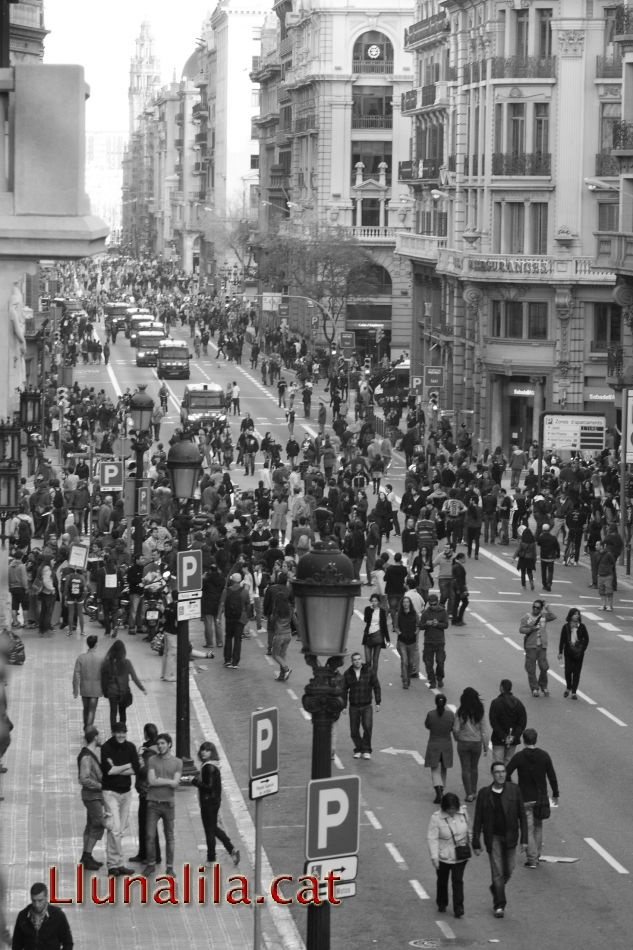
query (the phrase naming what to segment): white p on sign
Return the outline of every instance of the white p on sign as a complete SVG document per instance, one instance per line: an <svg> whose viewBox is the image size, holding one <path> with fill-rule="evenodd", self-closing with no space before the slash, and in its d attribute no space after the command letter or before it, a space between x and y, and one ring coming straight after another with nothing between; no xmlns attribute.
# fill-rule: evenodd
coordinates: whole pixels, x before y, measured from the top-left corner
<svg viewBox="0 0 633 950"><path fill-rule="evenodd" d="M179 551L177 555L177 587L178 593L185 593L202 590L202 551L198 550L192 550L190 551Z"/></svg>
<svg viewBox="0 0 633 950"><path fill-rule="evenodd" d="M102 491L123 491L123 478L124 474L123 467L123 463L118 461L105 461L100 463L99 482Z"/></svg>
<svg viewBox="0 0 633 950"><path fill-rule="evenodd" d="M309 783L308 790L306 826L306 857L308 861L354 854L358 853L359 834L360 780L359 776L345 776L335 778L314 780Z"/></svg>
<svg viewBox="0 0 633 950"><path fill-rule="evenodd" d="M275 706L264 710L259 710L251 714L250 747L250 778L255 779L278 772L278 710Z"/></svg>

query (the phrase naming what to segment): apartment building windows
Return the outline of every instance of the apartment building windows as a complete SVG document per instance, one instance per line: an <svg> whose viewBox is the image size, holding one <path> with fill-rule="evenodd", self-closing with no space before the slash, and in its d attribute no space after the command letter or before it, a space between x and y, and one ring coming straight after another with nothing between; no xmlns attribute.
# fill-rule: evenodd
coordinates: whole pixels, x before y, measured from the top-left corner
<svg viewBox="0 0 633 950"><path fill-rule="evenodd" d="M352 150L351 174L352 184L356 179L356 165L360 162L364 164L363 179L371 178L378 180L380 172L379 166L383 162L387 164L386 177L386 184L391 185L392 155L392 143L383 141L352 141Z"/></svg>
<svg viewBox="0 0 633 950"><path fill-rule="evenodd" d="M536 25L537 29L537 54L539 59L549 59L552 55L552 9L537 9L536 12L537 21Z"/></svg>
<svg viewBox="0 0 633 950"><path fill-rule="evenodd" d="M619 345L622 341L622 315L621 308L615 304L605 303L594 303L593 308L593 338L591 348L595 351L607 351L611 345Z"/></svg>
<svg viewBox="0 0 633 950"><path fill-rule="evenodd" d="M544 301L492 300L492 311L491 336L498 339L538 341L548 339L548 303Z"/></svg>
<svg viewBox="0 0 633 950"><path fill-rule="evenodd" d="M523 9L515 12L515 54L518 60L526 61L528 56L529 32L529 9Z"/></svg>
<svg viewBox="0 0 633 950"><path fill-rule="evenodd" d="M534 108L534 152L542 154L549 153L549 103L535 103Z"/></svg>
<svg viewBox="0 0 633 950"><path fill-rule="evenodd" d="M393 47L391 41L383 33L376 31L368 31L360 36L354 44L352 70L355 73L392 73L394 65Z"/></svg>
<svg viewBox="0 0 633 950"><path fill-rule="evenodd" d="M616 26L617 7L608 7L604 9L604 19L605 23L604 32L604 56L607 58L613 58L615 54L616 50L614 42L614 37L617 31Z"/></svg>
<svg viewBox="0 0 633 950"><path fill-rule="evenodd" d="M393 91L391 86L355 86L353 90L352 113L352 128L366 129L379 128L392 128L392 103Z"/></svg>
<svg viewBox="0 0 633 950"><path fill-rule="evenodd" d="M620 121L622 109L621 103L617 102L602 102L600 108L600 152L611 150L614 146L614 133L615 125Z"/></svg>
<svg viewBox="0 0 633 950"><path fill-rule="evenodd" d="M525 206L523 202L507 202L505 207L507 216L506 252L510 254L523 254L525 241Z"/></svg>
<svg viewBox="0 0 633 950"><path fill-rule="evenodd" d="M619 231L619 202L600 202L598 205L598 224L597 231L615 232Z"/></svg>
<svg viewBox="0 0 633 950"><path fill-rule="evenodd" d="M547 254L548 248L548 204L545 202L534 202L530 204L531 230L530 234L531 242L530 253L543 255Z"/></svg>
<svg viewBox="0 0 633 950"><path fill-rule="evenodd" d="M509 114L509 140L510 152L513 156L522 155L525 151L525 103L516 103L510 105Z"/></svg>

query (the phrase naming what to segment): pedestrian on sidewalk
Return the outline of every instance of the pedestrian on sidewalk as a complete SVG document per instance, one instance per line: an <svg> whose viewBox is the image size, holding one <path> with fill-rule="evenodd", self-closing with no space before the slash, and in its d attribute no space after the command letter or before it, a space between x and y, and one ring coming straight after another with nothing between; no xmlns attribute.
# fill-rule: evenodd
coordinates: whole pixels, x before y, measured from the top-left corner
<svg viewBox="0 0 633 950"><path fill-rule="evenodd" d="M448 615L445 607L440 605L438 594L429 592L427 604L420 618L419 627L424 631L423 648L423 661L426 671L428 688L443 687L445 671L446 652L445 647L445 632L448 626Z"/></svg>
<svg viewBox="0 0 633 950"><path fill-rule="evenodd" d="M107 831L106 850L108 876L118 876L133 873L133 869L124 866L122 840L127 830L132 796L132 775L138 776L140 768L137 750L133 743L127 740L127 725L122 722L116 722L112 728L113 735L101 746L101 759L103 795L107 810L110 814L110 825Z"/></svg>
<svg viewBox="0 0 633 950"><path fill-rule="evenodd" d="M431 779L436 793L434 803L440 805L446 782L447 771L453 764L452 732L455 719L454 713L446 707L447 700L444 694L440 693L435 696L435 709L428 712L424 724L429 732L426 750L424 756L425 766L431 770Z"/></svg>
<svg viewBox="0 0 633 950"><path fill-rule="evenodd" d="M517 568L520 572L521 578L521 587L526 588L526 575L529 581L531 590L534 590L534 571L536 564L537 553L536 544L531 529L526 526L520 534L519 544L513 556L517 561Z"/></svg>
<svg viewBox="0 0 633 950"><path fill-rule="evenodd" d="M460 552L453 559L452 573L453 579L452 610L452 623L456 626L463 626L465 622L463 618L469 602L465 565L465 554Z"/></svg>
<svg viewBox="0 0 633 950"><path fill-rule="evenodd" d="M507 764L513 756L520 741L522 733L527 724L527 714L524 704L512 694L512 682L508 679L502 679L500 683L500 693L491 703L489 711L489 721L492 731L491 738L493 761Z"/></svg>
<svg viewBox="0 0 633 950"><path fill-rule="evenodd" d="M48 889L43 882L35 882L30 889L31 903L19 912L15 925L12 941L12 950L59 950L72 950L73 938L67 918L63 911L48 902Z"/></svg>
<svg viewBox="0 0 633 950"><path fill-rule="evenodd" d="M126 710L133 703L133 698L130 688L130 677L142 692L146 691L142 683L138 678L131 661L127 658L125 645L122 641L117 639L111 646L103 659L101 669L101 686L103 695L109 700L110 708L110 721L112 732L116 721L126 724Z"/></svg>
<svg viewBox="0 0 633 950"><path fill-rule="evenodd" d="M277 682L283 682L287 681L292 671L287 664L286 655L292 637L291 618L291 605L289 600L281 596L274 599L272 619L274 626L274 632L271 650L272 659L279 665L279 673L276 677Z"/></svg>
<svg viewBox="0 0 633 950"><path fill-rule="evenodd" d="M540 549L540 555L542 587L544 591L551 592L554 573L554 565L556 560L560 559L560 546L558 540L551 534L550 524L543 524L540 532L537 536L536 542Z"/></svg>
<svg viewBox="0 0 633 950"><path fill-rule="evenodd" d="M528 830L526 813L520 789L512 783L506 781L506 766L500 762L492 762L491 769L493 782L479 791L476 802L472 836L472 846L475 856L481 854L481 837L483 833L484 845L489 857L492 881L490 888L492 894L494 916L503 919L507 902L505 888L514 871L516 856L516 848L519 841L523 850L527 852ZM503 811L505 832L501 833L498 816Z"/></svg>
<svg viewBox="0 0 633 950"><path fill-rule="evenodd" d="M86 810L86 823L83 835L83 851L79 862L88 870L97 870L102 867L102 862L95 860L92 853L96 844L103 836L107 820L102 784L103 775L99 755L100 743L99 730L91 724L85 731L85 743L78 756L78 776L81 787L81 797Z"/></svg>
<svg viewBox="0 0 633 950"><path fill-rule="evenodd" d="M198 792L201 816L204 829L207 847L207 863L212 864L216 862L216 838L221 841L236 867L240 863L240 852L236 849L225 831L218 826L218 815L221 803L222 789L221 771L215 763L219 761L217 750L213 743L206 741L200 745L198 754L201 764L200 772L191 779L191 784L198 788Z"/></svg>
<svg viewBox="0 0 633 950"><path fill-rule="evenodd" d="M478 783L478 765L481 755L487 756L488 748L488 738L486 726L484 720L484 706L476 690L472 687L466 687L461 696L453 727L453 736L457 744L457 751L460 761L466 802L471 802L475 800Z"/></svg>
<svg viewBox="0 0 633 950"><path fill-rule="evenodd" d="M364 608L364 629L362 643L364 648L366 665L372 669L373 673L377 675L381 649L385 648L390 644L390 640L387 619L387 613L380 605L380 599L377 594L371 593L369 605Z"/></svg>
<svg viewBox="0 0 633 950"><path fill-rule="evenodd" d="M165 875L175 877L174 865L175 837L175 791L179 786L183 768L182 760L172 754L172 737L167 733L161 733L156 737L157 754L150 758L147 766L148 776L146 835L147 864L143 872L145 877L155 873L156 863L156 837L158 821L162 820L165 839L166 859Z"/></svg>
<svg viewBox="0 0 633 950"><path fill-rule="evenodd" d="M563 697L567 698L571 692L572 700L577 700L577 691L585 654L589 644L589 635L580 612L577 608L571 608L567 614L566 621L561 630L558 652L559 661L564 658L565 690Z"/></svg>
<svg viewBox="0 0 633 950"><path fill-rule="evenodd" d="M461 806L458 796L452 793L446 793L442 797L439 809L431 817L427 833L427 840L432 862L437 874L436 899L438 911L442 913L446 911L449 902L448 881L452 877L453 907L455 918L461 918L464 914L464 893L463 880L468 858L458 856L457 850L458 846L463 849L469 845L468 813L465 807Z"/></svg>
<svg viewBox="0 0 633 950"><path fill-rule="evenodd" d="M397 648L401 661L401 676L403 689L409 689L411 677L417 678L419 669L418 624L418 617L409 592L403 596L396 620L397 640ZM374 596L379 604L379 598L375 594Z"/></svg>
<svg viewBox="0 0 633 950"><path fill-rule="evenodd" d="M542 693L545 697L549 696L547 672L549 668L547 653L548 640L547 623L557 618L543 599L536 599L533 603L531 613L525 614L521 619L519 631L524 637L525 667L532 696L536 698ZM536 676L536 670L537 664L539 669L538 682Z"/></svg>
<svg viewBox="0 0 633 950"><path fill-rule="evenodd" d="M554 804L558 805L559 791L556 773L550 756L546 751L536 747L538 736L536 730L527 727L522 734L524 748L513 756L507 768L506 778L509 782L516 770L518 780L518 784L524 803L527 820L527 849L525 866L532 869L537 868L542 849L543 821L549 817L550 811L549 797L547 791L547 780L550 784Z"/></svg>
<svg viewBox="0 0 633 950"><path fill-rule="evenodd" d="M76 660L73 675L73 695L75 699L81 696L83 707L83 725L85 730L93 726L99 699L102 695L101 677L102 659L97 653L96 649L98 641L98 635L91 634L86 639L87 648L86 652L79 655Z"/></svg>
<svg viewBox="0 0 633 950"><path fill-rule="evenodd" d="M353 758L371 759L372 747L373 717L372 693L376 704L376 712L380 710L381 696L381 687L376 675L368 664L363 664L361 654L356 652L351 655L351 665L346 671L343 677L343 694L344 710L349 706L349 714L350 732L354 747Z"/></svg>

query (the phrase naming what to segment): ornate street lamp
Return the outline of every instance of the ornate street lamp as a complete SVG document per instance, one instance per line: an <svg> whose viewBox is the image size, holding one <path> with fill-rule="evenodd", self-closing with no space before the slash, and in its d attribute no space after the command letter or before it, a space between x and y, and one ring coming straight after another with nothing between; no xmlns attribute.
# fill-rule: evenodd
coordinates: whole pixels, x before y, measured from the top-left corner
<svg viewBox="0 0 633 950"><path fill-rule="evenodd" d="M20 393L20 423L22 427L27 430L34 430L38 429L41 423L42 415L42 393L38 390L27 389Z"/></svg>
<svg viewBox="0 0 633 950"><path fill-rule="evenodd" d="M6 522L17 515L19 511L18 499L19 495L19 463L13 460L0 461L0 541L3 549L9 536L5 532Z"/></svg>
<svg viewBox="0 0 633 950"><path fill-rule="evenodd" d="M188 547L190 529L192 520L187 510L187 502L194 497L201 469L201 458L199 450L195 444L189 441L179 441L170 448L167 459L167 467L174 497L184 503L174 521L177 528L178 551L186 551ZM189 621L178 621L177 634L176 732L176 754L183 760L184 772L188 773L193 771L190 749L189 651Z"/></svg>
<svg viewBox="0 0 633 950"><path fill-rule="evenodd" d="M129 410L136 432L136 436L133 446L135 453L134 548L134 558L140 557L142 553L142 545L144 540L143 521L139 508L140 491L143 487L143 463L144 455L151 446L150 426L154 405L153 399L145 392L147 384L141 384L130 400Z"/></svg>
<svg viewBox="0 0 633 950"><path fill-rule="evenodd" d="M20 440L21 432L20 425L7 419L6 421L0 423L0 460L7 460L20 461Z"/></svg>
<svg viewBox="0 0 633 950"><path fill-rule="evenodd" d="M343 678L337 670L343 663L355 597L361 594L360 582L354 578L353 564L332 540L316 543L313 550L299 559L296 578L292 582L297 620L306 660L313 670L313 677L307 685L302 701L304 708L311 714L313 729L312 761L311 778L318 779L331 777L332 726L338 719L343 708ZM325 902L318 906L308 907L307 950L330 950L330 905ZM328 657L324 666L319 663L319 657Z"/></svg>

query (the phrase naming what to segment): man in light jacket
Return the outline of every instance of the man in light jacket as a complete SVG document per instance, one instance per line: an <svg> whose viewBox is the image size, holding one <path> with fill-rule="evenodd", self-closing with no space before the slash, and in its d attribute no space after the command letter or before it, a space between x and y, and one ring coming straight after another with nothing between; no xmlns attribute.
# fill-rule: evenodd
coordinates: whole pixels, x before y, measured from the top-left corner
<svg viewBox="0 0 633 950"><path fill-rule="evenodd" d="M84 731L94 724L98 700L102 696L101 681L101 674L102 658L97 655L96 649L98 641L98 635L89 635L86 640L87 651L77 657L73 674L73 694L75 699L81 696L83 705L83 715Z"/></svg>

